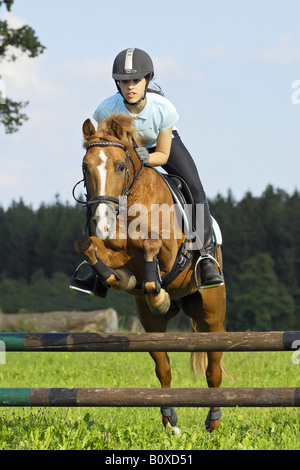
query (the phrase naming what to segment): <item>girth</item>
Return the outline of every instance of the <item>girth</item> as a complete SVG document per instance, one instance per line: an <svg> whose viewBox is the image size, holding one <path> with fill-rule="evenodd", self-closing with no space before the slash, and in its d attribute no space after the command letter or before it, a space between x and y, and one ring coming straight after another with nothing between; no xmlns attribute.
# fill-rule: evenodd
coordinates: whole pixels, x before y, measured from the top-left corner
<svg viewBox="0 0 300 470"><path fill-rule="evenodd" d="M161 278L161 283L162 287L165 287L172 283L184 269L188 267L192 260L192 251L186 249L186 244L190 241L186 240L181 246L177 254L177 256L173 265L170 271L169 272L164 274Z"/></svg>
<svg viewBox="0 0 300 470"><path fill-rule="evenodd" d="M194 201L190 190L185 181L180 177L176 175L164 174L154 168L151 168L160 174L170 191L174 201L177 205L180 212L180 216L184 219L187 232L189 233L193 230L195 223ZM188 236L180 247L173 265L170 271L166 273L161 277L159 271L157 274L162 287L166 287L172 283L179 275L182 271L188 267L192 260L192 250L187 249L187 245L191 242ZM185 213L184 208L185 204L191 204L192 210L190 214Z"/></svg>

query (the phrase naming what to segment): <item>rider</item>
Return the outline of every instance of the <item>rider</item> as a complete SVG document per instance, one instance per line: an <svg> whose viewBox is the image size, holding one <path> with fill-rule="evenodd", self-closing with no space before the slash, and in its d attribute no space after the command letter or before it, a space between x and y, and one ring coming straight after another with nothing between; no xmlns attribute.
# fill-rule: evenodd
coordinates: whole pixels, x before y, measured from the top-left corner
<svg viewBox="0 0 300 470"><path fill-rule="evenodd" d="M134 118L134 123L143 146L137 149L138 156L145 164L151 167L161 166L168 173L179 176L187 182L195 203L203 206L203 237L196 237L201 255L205 258L200 261L201 275L201 286L208 286L222 283L223 279L216 269L213 259L204 255L214 256L214 248L212 232L212 224L207 199L194 162L190 154L182 142L178 133L174 126L178 119L178 115L176 109L172 103L164 97L160 90L149 89L149 82L154 78L154 69L152 60L148 54L142 50L135 48L128 48L119 53L115 59L113 65L112 76L115 81L118 93L104 100L98 107L93 116L96 121L103 121L112 113L131 114Z"/></svg>

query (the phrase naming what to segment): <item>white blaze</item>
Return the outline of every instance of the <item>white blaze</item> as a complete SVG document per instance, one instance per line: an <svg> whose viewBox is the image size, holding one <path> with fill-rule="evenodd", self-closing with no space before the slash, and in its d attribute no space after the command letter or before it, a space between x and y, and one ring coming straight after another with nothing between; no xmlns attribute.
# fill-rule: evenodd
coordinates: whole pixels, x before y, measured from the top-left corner
<svg viewBox="0 0 300 470"><path fill-rule="evenodd" d="M95 212L94 217L96 224L96 234L99 238L104 239L111 235L109 232L111 228L114 223L114 217L111 210L108 205L104 203L100 203L97 208ZM105 154L104 150L101 148L99 156L103 162L97 167L99 173L100 179L100 190L99 195L101 196L106 195L106 190L107 170L106 165L108 157Z"/></svg>
<svg viewBox="0 0 300 470"><path fill-rule="evenodd" d="M107 158L107 157L102 149L101 148L99 155L102 161L102 163L97 167L99 172L100 178L100 195L105 195L106 178L107 172L106 166Z"/></svg>

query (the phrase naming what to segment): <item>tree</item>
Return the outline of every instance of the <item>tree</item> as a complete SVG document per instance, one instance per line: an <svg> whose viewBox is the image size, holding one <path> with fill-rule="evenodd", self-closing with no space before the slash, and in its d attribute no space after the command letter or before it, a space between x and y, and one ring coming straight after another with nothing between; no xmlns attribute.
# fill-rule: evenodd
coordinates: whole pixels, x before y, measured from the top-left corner
<svg viewBox="0 0 300 470"><path fill-rule="evenodd" d="M286 286L279 281L274 268L274 262L269 253L258 253L241 264L238 279L238 287L237 291L233 296L233 303L232 307L228 313L229 321L228 329L240 331L251 330L265 331L276 330L286 330L292 325L296 325L295 308L295 303L293 298L288 292Z"/></svg>
<svg viewBox="0 0 300 470"><path fill-rule="evenodd" d="M17 58L14 52L16 49L28 55L28 57L33 58L44 52L45 48L40 42L35 34L35 32L30 26L26 25L19 28L10 28L7 21L0 20L0 62L4 60L15 61ZM17 102L3 96L1 97L1 90L0 92L0 122L4 127L6 133L12 133L17 131L28 118L21 110L29 103L27 102ZM4 4L9 12L10 11L14 0L0 0L0 8Z"/></svg>
<svg viewBox="0 0 300 470"><path fill-rule="evenodd" d="M0 278L8 277L18 279L29 279L35 268L34 262L35 260L35 245L38 232L35 213L31 207L27 207L21 199L19 202L13 202L11 206L7 211L1 227L1 234L0 238L1 244L1 248L0 252L3 256L1 260L0 274Z"/></svg>

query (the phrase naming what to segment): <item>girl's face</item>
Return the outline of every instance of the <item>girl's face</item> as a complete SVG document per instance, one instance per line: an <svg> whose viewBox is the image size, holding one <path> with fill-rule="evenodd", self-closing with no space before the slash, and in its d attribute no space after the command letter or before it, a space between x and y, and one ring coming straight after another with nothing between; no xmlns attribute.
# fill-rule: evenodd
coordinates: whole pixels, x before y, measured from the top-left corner
<svg viewBox="0 0 300 470"><path fill-rule="evenodd" d="M129 103L134 103L138 101L144 97L145 90L146 84L147 82L145 78L141 78L143 79L129 80L121 80L119 83L120 88L123 96Z"/></svg>

